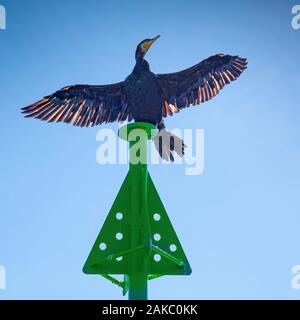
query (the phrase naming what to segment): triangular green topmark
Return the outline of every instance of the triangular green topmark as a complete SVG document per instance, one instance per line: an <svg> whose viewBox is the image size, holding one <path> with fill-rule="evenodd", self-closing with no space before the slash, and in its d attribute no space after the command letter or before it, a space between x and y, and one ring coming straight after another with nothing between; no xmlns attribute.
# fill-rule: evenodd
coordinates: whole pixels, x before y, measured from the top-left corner
<svg viewBox="0 0 300 320"><path fill-rule="evenodd" d="M187 275L191 273L191 268L176 234L149 174L147 179L148 207L148 216L150 231L145 225L141 226L140 234L146 234L139 246L132 247L130 238L131 234L130 227L132 219L136 219L132 215L130 203L130 194L134 181L130 171L125 179L93 247L83 269L84 273L89 274L131 274L138 266L132 265L131 260L132 256L139 252L139 255L143 256L149 275Z"/></svg>

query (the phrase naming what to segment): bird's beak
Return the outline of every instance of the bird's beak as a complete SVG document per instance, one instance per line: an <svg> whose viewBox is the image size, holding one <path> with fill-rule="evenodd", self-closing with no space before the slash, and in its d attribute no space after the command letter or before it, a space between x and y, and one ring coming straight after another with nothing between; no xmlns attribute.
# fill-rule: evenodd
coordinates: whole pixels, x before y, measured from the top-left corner
<svg viewBox="0 0 300 320"><path fill-rule="evenodd" d="M157 36L151 40L153 41L151 42L154 42L161 37L160 36L159 34L158 36Z"/></svg>
<svg viewBox="0 0 300 320"><path fill-rule="evenodd" d="M151 39L145 43L144 42L144 47L146 47L147 51L149 49L156 40L160 38L160 35L156 36L155 38Z"/></svg>
<svg viewBox="0 0 300 320"><path fill-rule="evenodd" d="M158 39L160 38L160 35L159 35L154 38L150 40L150 46Z"/></svg>

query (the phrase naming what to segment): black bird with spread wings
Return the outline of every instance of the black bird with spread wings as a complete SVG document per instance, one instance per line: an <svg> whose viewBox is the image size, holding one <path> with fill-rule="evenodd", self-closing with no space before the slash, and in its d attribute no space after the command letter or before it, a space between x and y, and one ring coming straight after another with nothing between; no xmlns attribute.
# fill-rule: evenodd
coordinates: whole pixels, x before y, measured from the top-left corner
<svg viewBox="0 0 300 320"><path fill-rule="evenodd" d="M166 160L174 160L173 153L174 151L181 156L185 153L183 141L166 130L163 121L163 117L170 116L184 108L206 102L216 96L225 85L237 79L246 68L247 60L236 56L220 54L214 55L190 68L179 72L167 74L156 74L151 71L148 62L143 58L150 47L160 36L151 39L146 39L137 46L135 57L136 63L132 73L122 82L106 85L79 85L67 86L35 103L22 109L26 117L32 117L50 122L62 122L71 123L76 126L87 127L115 121L139 121L153 123L159 130L155 144L161 156ZM170 139L160 139L165 136ZM168 143L162 142L170 140Z"/></svg>

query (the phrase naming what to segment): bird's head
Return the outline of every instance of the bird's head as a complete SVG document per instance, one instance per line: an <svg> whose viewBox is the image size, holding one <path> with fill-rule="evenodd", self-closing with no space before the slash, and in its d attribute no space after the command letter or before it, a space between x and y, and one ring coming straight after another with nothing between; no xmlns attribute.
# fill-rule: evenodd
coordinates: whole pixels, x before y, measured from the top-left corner
<svg viewBox="0 0 300 320"><path fill-rule="evenodd" d="M143 58L149 49L152 45L160 36L161 35L159 35L154 38L150 39L146 39L139 43L137 47L135 56L136 60L141 59Z"/></svg>

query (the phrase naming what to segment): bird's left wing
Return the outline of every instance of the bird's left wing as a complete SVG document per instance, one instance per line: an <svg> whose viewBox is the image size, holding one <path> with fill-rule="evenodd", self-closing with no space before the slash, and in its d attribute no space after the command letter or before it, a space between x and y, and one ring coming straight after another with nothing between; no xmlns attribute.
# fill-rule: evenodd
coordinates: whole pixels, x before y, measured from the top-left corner
<svg viewBox="0 0 300 320"><path fill-rule="evenodd" d="M77 126L91 126L98 125L104 122L124 121L127 117L130 118L130 114L128 108L126 95L123 90L124 82L114 84L93 86L89 85L77 85L65 87L51 95L45 97L41 100L29 106L22 109L26 116L27 117L32 117L51 122L61 122L71 123Z"/></svg>
<svg viewBox="0 0 300 320"><path fill-rule="evenodd" d="M218 54L211 57L188 69L176 73L166 74L158 74L157 77L164 99L163 108L163 116L171 115L175 112L181 111L180 109L205 102L216 96L225 85L237 79L246 68L247 63L246 59L241 58L237 56Z"/></svg>

